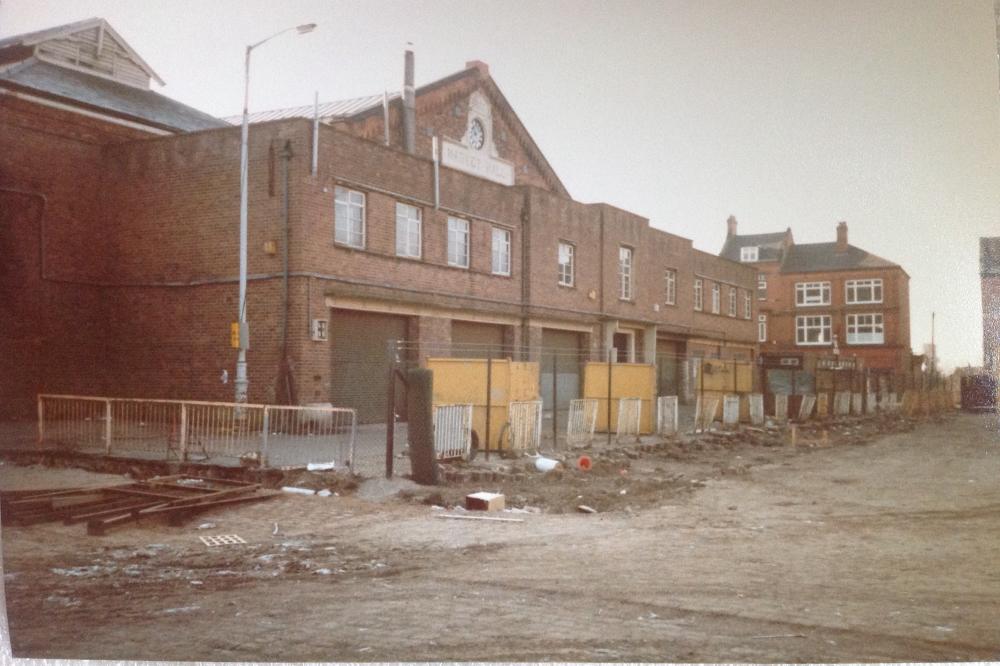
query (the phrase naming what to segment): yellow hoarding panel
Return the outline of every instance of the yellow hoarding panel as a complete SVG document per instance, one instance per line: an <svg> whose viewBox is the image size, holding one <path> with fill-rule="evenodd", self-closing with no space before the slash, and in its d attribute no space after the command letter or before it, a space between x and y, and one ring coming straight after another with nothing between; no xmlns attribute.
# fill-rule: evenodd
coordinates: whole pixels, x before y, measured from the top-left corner
<svg viewBox="0 0 1000 666"><path fill-rule="evenodd" d="M513 401L539 400L539 365L532 362L514 362L504 359L496 359L489 362L485 359L432 358L427 360L426 367L433 371L433 406L452 404L473 404L473 430L481 448L486 448L486 422L487 384L491 387L489 448L494 451L501 447L501 435L508 418L509 403Z"/></svg>
<svg viewBox="0 0 1000 666"><path fill-rule="evenodd" d="M598 409L596 430L606 432L608 427L608 408L610 403L612 432L617 430L618 402L620 398L640 398L642 402L640 426L640 433L647 434L653 432L655 401L656 365L638 364L589 362L584 365L583 398L597 399ZM610 402L608 398L609 366L611 371Z"/></svg>

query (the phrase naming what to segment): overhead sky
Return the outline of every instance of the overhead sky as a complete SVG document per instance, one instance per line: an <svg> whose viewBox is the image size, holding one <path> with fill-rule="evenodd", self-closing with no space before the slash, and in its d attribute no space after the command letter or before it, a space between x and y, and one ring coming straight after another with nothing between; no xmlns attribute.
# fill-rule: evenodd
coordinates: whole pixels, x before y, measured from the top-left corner
<svg viewBox="0 0 1000 666"><path fill-rule="evenodd" d="M513 1L344 2L327 0L132 0L0 0L0 37L95 16L105 17L168 84L159 91L217 116L238 114L242 101L244 47L282 28L312 21L320 25L311 35L287 34L254 51L251 78L251 110L310 104L317 90L322 102L401 88L405 43L415 45L417 85L462 69L467 60L487 61L492 75L575 199L586 202L604 201L648 217L653 225L690 238L700 249L718 253L724 241L726 216L736 215L741 234L792 229L797 242L833 241L837 221L848 221L851 243L902 265L910 275L912 345L917 352L931 337L931 312L936 312L937 353L944 368L981 363L981 310L978 271L978 237L1000 234L1000 100L993 0L809 1Z"/></svg>

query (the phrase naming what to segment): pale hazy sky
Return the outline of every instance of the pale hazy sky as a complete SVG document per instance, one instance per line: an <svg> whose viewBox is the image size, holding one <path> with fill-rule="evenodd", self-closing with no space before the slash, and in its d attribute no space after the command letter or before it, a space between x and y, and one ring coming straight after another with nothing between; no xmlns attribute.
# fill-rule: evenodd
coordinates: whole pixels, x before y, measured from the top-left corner
<svg viewBox="0 0 1000 666"><path fill-rule="evenodd" d="M742 234L792 229L798 242L834 241L836 221L848 221L851 243L902 265L911 276L911 329L914 349L929 341L931 312L936 311L938 353L944 367L982 362L977 237L1000 234L1000 105L993 0L943 1L817 1L534 2L498 1L383 2L187 0L0 0L0 37L94 16L106 17L168 84L159 91L215 115L233 115L241 110L243 47L287 26L316 21L319 29L306 36L286 35L255 51L251 79L252 110L311 104L316 89L324 101L400 89L404 44L414 42L418 85L462 69L467 60L482 59L574 198L586 202L604 201L648 217L653 225L693 239L697 247L714 253L722 249L727 215L736 214Z"/></svg>

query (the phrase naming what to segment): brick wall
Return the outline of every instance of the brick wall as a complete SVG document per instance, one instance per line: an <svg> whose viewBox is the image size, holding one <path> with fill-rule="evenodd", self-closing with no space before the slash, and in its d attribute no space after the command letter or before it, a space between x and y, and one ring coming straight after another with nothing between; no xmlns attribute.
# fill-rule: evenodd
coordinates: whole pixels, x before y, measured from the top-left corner
<svg viewBox="0 0 1000 666"><path fill-rule="evenodd" d="M109 236L105 233L98 196L104 145L139 137L139 132L5 97L0 98L0 253L5 259L0 265L0 332L0 351L9 362L0 389L0 418L30 418L34 413L35 394L44 392L101 394L107 387L108 368L105 362L108 339L104 324L108 302L104 289L98 283L106 274L109 257Z"/></svg>
<svg viewBox="0 0 1000 666"><path fill-rule="evenodd" d="M981 291L983 314L983 349L984 367L989 371L995 373L1000 364L1000 276L984 275L981 279Z"/></svg>

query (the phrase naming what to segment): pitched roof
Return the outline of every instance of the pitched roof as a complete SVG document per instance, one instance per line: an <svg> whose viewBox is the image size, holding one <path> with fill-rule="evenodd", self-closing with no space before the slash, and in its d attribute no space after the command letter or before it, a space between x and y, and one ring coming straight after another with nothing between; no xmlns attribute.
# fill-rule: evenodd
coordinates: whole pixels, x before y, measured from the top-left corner
<svg viewBox="0 0 1000 666"><path fill-rule="evenodd" d="M758 254L758 261L779 261L781 257L781 250L786 236L786 232L740 235L728 235L719 256L734 261L740 262L741 248L756 246L760 248Z"/></svg>
<svg viewBox="0 0 1000 666"><path fill-rule="evenodd" d="M980 237L980 269L981 275L1000 275L1000 237Z"/></svg>
<svg viewBox="0 0 1000 666"><path fill-rule="evenodd" d="M424 94L468 77L483 81L485 89L501 111L510 115L513 120L511 124L529 155L533 156L544 176L554 187L555 191L566 197L570 196L563 183L506 98L481 63L471 63L466 68L416 88L414 95L418 98ZM378 94L333 101L318 104L320 122L329 123L345 120L358 121L374 113L380 113L384 95ZM300 117L314 118L314 105L308 105L250 113L249 121L253 123ZM389 103L401 103L401 93L388 93ZM234 115L222 118L228 123L240 124L243 117Z"/></svg>
<svg viewBox="0 0 1000 666"><path fill-rule="evenodd" d="M782 273L813 272L873 268L898 268L899 265L849 244L846 252L837 252L837 242L793 244L787 251L780 269Z"/></svg>
<svg viewBox="0 0 1000 666"><path fill-rule="evenodd" d="M0 70L0 87L11 88L117 115L170 130L183 131L193 131L228 126L223 121L151 90L141 89L101 77L30 58L8 69Z"/></svg>
<svg viewBox="0 0 1000 666"><path fill-rule="evenodd" d="M98 27L115 39L141 69L161 85L165 85L163 81L156 73L122 37L102 18L94 17L86 19L36 31L12 36L0 39L0 50L16 46L33 46L43 42L64 37L93 28Z"/></svg>
<svg viewBox="0 0 1000 666"><path fill-rule="evenodd" d="M381 106L383 102L383 95L371 95L334 101L319 104L317 109L313 105L309 105L249 113L249 123L255 123L292 118L313 118L317 111L321 121L329 123L348 118L373 108ZM242 123L242 115L235 115L222 118L226 122L236 125ZM391 102L401 96L398 92L388 93L388 98Z"/></svg>

